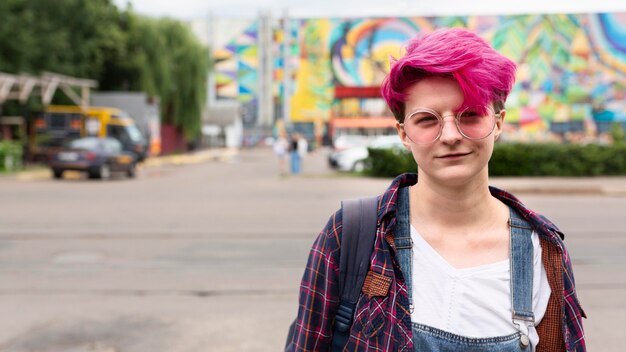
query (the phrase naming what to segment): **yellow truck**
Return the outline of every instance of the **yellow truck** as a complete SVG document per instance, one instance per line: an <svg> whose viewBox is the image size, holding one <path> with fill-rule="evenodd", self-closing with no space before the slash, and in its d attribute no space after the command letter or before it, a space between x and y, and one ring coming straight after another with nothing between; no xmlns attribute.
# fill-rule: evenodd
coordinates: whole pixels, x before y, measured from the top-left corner
<svg viewBox="0 0 626 352"><path fill-rule="evenodd" d="M90 136L111 137L120 141L125 151L133 152L139 162L146 158L148 149L146 140L132 118L122 110L110 107L97 107L93 106L85 108L78 106L50 105L39 115L33 121L29 137L29 151L32 159L46 160L51 153L59 149L67 142L77 138Z"/></svg>

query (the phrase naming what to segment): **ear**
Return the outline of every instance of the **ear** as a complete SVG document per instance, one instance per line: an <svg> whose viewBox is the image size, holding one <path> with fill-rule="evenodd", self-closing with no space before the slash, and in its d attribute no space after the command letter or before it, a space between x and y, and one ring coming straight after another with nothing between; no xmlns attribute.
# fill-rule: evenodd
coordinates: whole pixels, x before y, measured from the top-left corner
<svg viewBox="0 0 626 352"><path fill-rule="evenodd" d="M495 141L496 140L498 140L503 131L503 125L506 113L506 110L502 109L498 117L496 117L496 124L494 130Z"/></svg>
<svg viewBox="0 0 626 352"><path fill-rule="evenodd" d="M402 143L405 147L406 149L410 151L411 150L410 146L411 147L410 141L407 136L405 132L403 127L401 126L399 122L396 122L395 126L398 134Z"/></svg>

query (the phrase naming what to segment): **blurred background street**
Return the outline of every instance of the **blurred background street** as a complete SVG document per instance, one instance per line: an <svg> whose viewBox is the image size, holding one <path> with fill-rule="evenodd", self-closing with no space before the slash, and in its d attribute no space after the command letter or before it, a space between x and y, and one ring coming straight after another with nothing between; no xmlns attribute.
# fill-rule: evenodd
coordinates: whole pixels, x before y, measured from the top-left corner
<svg viewBox="0 0 626 352"><path fill-rule="evenodd" d="M275 156L265 147L196 163L154 163L139 170L136 181L120 177L97 183L80 176L56 182L50 176L27 179L12 175L0 177L0 224L0 351L117 351L134 352L157 351L279 351L282 347L288 326L296 311L298 285L310 246L331 213L338 208L341 199L377 194L385 190L390 180L353 177L335 173L326 166L327 149L321 149L304 157L302 175L280 177ZM574 265L580 299L587 314L586 329L590 351L622 351L626 338L619 328L626 313L626 253L625 180L621 178L591 179L561 182L557 179L517 179L495 178L493 184L516 190L526 204L554 220L564 230ZM578 184L586 192L571 192L570 186ZM600 188L609 185L604 195Z"/></svg>
<svg viewBox="0 0 626 352"><path fill-rule="evenodd" d="M517 65L516 81L506 102L506 120L488 167L493 184L516 194L532 209L545 214L564 230L574 265L580 300L589 317L586 328L589 351L615 352L624 350L626 335L621 332L626 307L626 1L563 0L510 2L441 0L434 2L361 0L357 1L217 0L1 0L0 5L0 352L122 352L281 351L289 325L296 313L298 286L312 242L343 199L381 194L398 173L417 169L412 155L398 143L395 118L381 95L381 85L390 68L390 58L398 58L411 38L439 28L462 27L474 32Z"/></svg>

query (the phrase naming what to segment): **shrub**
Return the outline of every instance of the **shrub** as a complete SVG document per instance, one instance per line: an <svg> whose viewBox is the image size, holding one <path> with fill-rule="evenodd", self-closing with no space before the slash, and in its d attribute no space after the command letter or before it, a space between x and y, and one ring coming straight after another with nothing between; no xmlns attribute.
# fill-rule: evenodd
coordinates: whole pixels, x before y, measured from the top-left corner
<svg viewBox="0 0 626 352"><path fill-rule="evenodd" d="M368 148L369 155L366 161L366 167L365 174L376 177L393 177L406 172L416 172L417 166L410 152L399 148L383 149Z"/></svg>
<svg viewBox="0 0 626 352"><path fill-rule="evenodd" d="M591 176L614 175L626 175L626 145L599 145L591 144L587 145L569 144L512 144L504 143L496 145L490 164L490 175L495 176Z"/></svg>
<svg viewBox="0 0 626 352"><path fill-rule="evenodd" d="M0 171L12 171L20 169L22 165L22 156L23 150L21 144L16 142L8 141L0 141Z"/></svg>
<svg viewBox="0 0 626 352"><path fill-rule="evenodd" d="M610 127L609 134L610 135L613 142L613 143L618 144L624 144L626 135L625 132L620 123L612 123Z"/></svg>
<svg viewBox="0 0 626 352"><path fill-rule="evenodd" d="M489 165L490 176L587 176L626 175L626 144L603 145L549 144L533 144L497 143ZM399 174L416 170L416 165L410 152L403 150L379 150L371 149L367 164L366 174L378 177L393 177Z"/></svg>

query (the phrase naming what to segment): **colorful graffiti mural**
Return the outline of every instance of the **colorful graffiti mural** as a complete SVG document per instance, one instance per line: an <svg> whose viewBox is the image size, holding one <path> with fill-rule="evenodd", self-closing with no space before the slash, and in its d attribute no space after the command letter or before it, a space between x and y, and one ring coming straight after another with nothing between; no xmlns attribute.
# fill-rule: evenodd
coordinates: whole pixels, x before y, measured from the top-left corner
<svg viewBox="0 0 626 352"><path fill-rule="evenodd" d="M518 133L529 134L550 131L555 134L601 132L607 130L611 122L623 122L626 126L626 13L602 14L438 17L429 18L317 19L290 20L290 27L297 42L290 47L288 59L294 74L290 119L295 122L310 122L329 121L334 100L334 86L379 86L388 69L390 58L401 55L403 46L411 37L424 30L428 31L441 27L465 27L481 35L500 51L518 64L517 83L507 103L507 120L513 128L511 135ZM255 50L254 43L234 39L230 60L238 60L241 64L228 66L238 68L238 75L225 71L221 77L229 78L218 81L218 94L228 95L235 91L230 85L239 84L238 97L241 101L254 101L255 88L253 84L255 63L251 56ZM277 60L276 77L281 77L283 60ZM275 91L280 101L285 89L279 84ZM352 104L355 113L364 108L364 104ZM246 31L243 37L251 40L253 31ZM384 115L385 111L373 111L367 115ZM275 45L282 46L281 35ZM372 104L379 109L381 104Z"/></svg>
<svg viewBox="0 0 626 352"><path fill-rule="evenodd" d="M256 119L256 107L258 103L258 71L259 67L258 56L258 37L257 22L252 22L250 26L242 33L229 42L224 48L219 48L214 52L216 91L216 99L236 99L241 103L243 118L245 124L253 124Z"/></svg>

